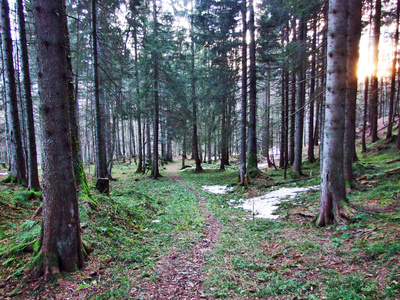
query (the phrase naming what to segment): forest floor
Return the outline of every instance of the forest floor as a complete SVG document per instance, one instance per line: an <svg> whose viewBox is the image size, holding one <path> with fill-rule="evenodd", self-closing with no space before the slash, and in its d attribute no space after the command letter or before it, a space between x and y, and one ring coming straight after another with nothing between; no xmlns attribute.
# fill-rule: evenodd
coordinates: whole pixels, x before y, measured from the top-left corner
<svg viewBox="0 0 400 300"><path fill-rule="evenodd" d="M238 171L235 159L226 171L218 171L218 165L204 165L205 171L198 174L191 169L180 171L180 161L162 167L162 177L155 181L146 175L136 174L134 164L116 164L109 197L97 194L92 186L92 198L80 197L80 215L83 240L88 251L85 267L77 272L63 275L58 281L44 282L42 278L32 277L29 266L33 253L37 249L41 216L36 213L41 201L41 193L27 191L21 186L0 183L0 299L213 299L217 298L236 299L398 299L400 295L400 179L398 153L389 141L382 140L369 146L368 153L359 156L361 160L353 165L358 178L359 189L349 192L348 198L358 209L344 208L348 219L326 228L319 228L312 222L318 211L319 203L319 192L313 189L281 202L275 213L280 217L274 220L257 218L250 212L235 207L243 199L249 199L283 187L303 187L319 185L319 165L303 163L304 174L314 173L314 177L301 180L284 179L282 170L263 170L266 175L251 181L247 192L237 182ZM224 185L231 189L227 194L216 194L205 191L204 186Z"/></svg>

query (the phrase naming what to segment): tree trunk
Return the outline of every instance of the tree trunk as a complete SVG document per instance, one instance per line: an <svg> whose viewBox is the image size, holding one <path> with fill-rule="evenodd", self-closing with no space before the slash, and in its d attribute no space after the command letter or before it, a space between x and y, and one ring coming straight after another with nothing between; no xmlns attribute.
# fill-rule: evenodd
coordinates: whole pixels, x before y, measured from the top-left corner
<svg viewBox="0 0 400 300"><path fill-rule="evenodd" d="M306 65L305 67L306 57L306 43L307 25L306 21L302 17L299 24L299 35L300 59L297 84L298 84L297 94L296 111L295 143L294 158L293 168L292 172L294 178L298 178L302 173L301 167L302 165L303 134L304 122L304 113L305 93Z"/></svg>
<svg viewBox="0 0 400 300"><path fill-rule="evenodd" d="M347 70L345 120L344 165L344 177L347 185L351 188L355 188L355 177L352 166L353 161L355 154L356 123L357 77L357 66L359 58L359 44L361 33L361 16L362 4L361 0L348 0L349 9L348 22L347 47Z"/></svg>
<svg viewBox="0 0 400 300"><path fill-rule="evenodd" d="M220 149L221 153L220 168L220 170L225 170L226 159L227 151L226 152L227 147L227 143L226 126L226 102L225 97L222 101L222 107L221 126L221 145Z"/></svg>
<svg viewBox="0 0 400 300"><path fill-rule="evenodd" d="M373 38L374 42L373 59L373 73L371 77L370 103L370 117L371 131L370 129L371 140L372 144L378 140L378 127L377 129L378 124L377 119L378 121L378 79L377 75L378 71L379 51L380 28L381 26L381 0L376 0L374 20L374 29Z"/></svg>
<svg viewBox="0 0 400 300"><path fill-rule="evenodd" d="M286 67L285 64L282 68L281 73L281 124L280 147L280 151L279 168L283 168L285 165L285 146L286 134L288 131L285 125L286 125L286 106L285 108L286 101L285 97L286 95L285 90L286 92L286 85L285 87L286 81Z"/></svg>
<svg viewBox="0 0 400 300"><path fill-rule="evenodd" d="M364 153L367 151L366 146L366 135L368 108L368 104L369 84L369 78L370 77L366 76L364 82L364 100L363 119L362 138L362 153Z"/></svg>
<svg viewBox="0 0 400 300"><path fill-rule="evenodd" d="M46 275L50 275L54 272L65 271L73 271L83 266L83 262L78 203L75 181L72 163L72 146L70 131L70 125L68 113L69 102L68 95L68 79L65 75L67 68L67 47L59 47L67 44L66 28L67 22L65 11L65 0L33 0L33 6L34 20L37 40L41 42L36 44L39 79L40 105L42 137L43 165L43 212L40 253L36 260L40 273L44 271Z"/></svg>
<svg viewBox="0 0 400 300"><path fill-rule="evenodd" d="M249 109L248 148L248 156L247 165L250 178L258 174L257 159L257 146L256 123L256 93L257 95L256 86L257 82L256 75L256 53L255 32L254 9L253 4L253 0L249 0L249 31L250 35L249 52L250 58L249 81Z"/></svg>
<svg viewBox="0 0 400 300"><path fill-rule="evenodd" d="M347 29L347 0L329 0L329 6L327 55L327 70L326 105L323 146L321 173L321 198L319 214L317 222L318 226L322 226L333 224L340 216L340 202L346 200L343 164L344 121L345 105L346 83L347 41L346 35Z"/></svg>
<svg viewBox="0 0 400 300"><path fill-rule="evenodd" d="M185 166L186 152L186 134L184 133L182 144L182 163L181 167L183 170Z"/></svg>
<svg viewBox="0 0 400 300"><path fill-rule="evenodd" d="M90 192L83 166L82 159L81 146L79 136L79 127L78 108L79 108L77 96L77 92L75 91L74 80L74 76L72 64L72 58L71 49L68 26L65 27L67 44L66 43L67 57L67 65L68 87L69 111L70 126L71 130L72 152L72 157L74 173L77 187L80 187L82 192L88 195Z"/></svg>
<svg viewBox="0 0 400 300"><path fill-rule="evenodd" d="M296 74L295 70L292 70L291 79L291 91L290 112L290 129L289 136L290 134L289 141L289 159L290 165L293 165L294 161L295 151L295 133L296 105L296 92L297 88L296 87L297 85Z"/></svg>
<svg viewBox="0 0 400 300"><path fill-rule="evenodd" d="M271 89L270 74L268 73L266 80L266 93L265 114L265 155L267 159L268 167L274 166L270 158L270 154L269 152L272 145L273 147L271 140L271 132L270 127L271 123L270 118L271 120ZM288 117L286 120L286 124L288 125ZM270 73L270 70L266 71ZM286 108L287 110L287 105ZM287 158L287 153L286 156Z"/></svg>
<svg viewBox="0 0 400 300"><path fill-rule="evenodd" d="M200 172L204 170L201 165L201 161L199 155L198 143L197 116L197 102L196 89L195 66L195 50L194 39L191 42L191 80L192 114L192 155L195 161L196 166L195 167L195 171ZM191 24L191 30L193 30L193 24Z"/></svg>
<svg viewBox="0 0 400 300"><path fill-rule="evenodd" d="M137 101L137 108L138 136L138 163L136 173L142 173L144 169L143 165L144 158L142 145L145 145L142 141L142 117L141 119L142 114L141 107L139 101ZM135 68L136 90L136 95L139 96L140 92L139 69L138 62L139 64L138 57L138 47L137 34L137 30L135 30L134 33L134 38L135 60Z"/></svg>
<svg viewBox="0 0 400 300"><path fill-rule="evenodd" d="M1 32L3 55L3 64L5 75L6 97L8 114L7 114L10 156L10 181L15 182L26 184L26 171L22 145L21 129L20 126L18 108L17 93L13 60L11 32L9 14L9 6L7 0L3 0L1 3Z"/></svg>
<svg viewBox="0 0 400 300"><path fill-rule="evenodd" d="M98 54L97 31L97 19L96 4L96 0L92 0L92 10L93 50L93 56L94 80L95 102L95 118L96 140L96 170L97 178L106 178L108 174L107 169L107 160L105 134L103 126L103 122L102 117L104 113L100 101L100 90L102 87L100 86L98 70ZM99 192L104 193L108 193L108 186L104 186L101 181L98 186Z"/></svg>
<svg viewBox="0 0 400 300"><path fill-rule="evenodd" d="M147 117L146 122L146 152L147 160L145 164L144 172L145 172L150 169L152 169L152 153L151 142L150 125L150 121Z"/></svg>
<svg viewBox="0 0 400 300"><path fill-rule="evenodd" d="M386 137L388 139L392 137L393 126L394 118L394 104L396 89L395 84L396 86L396 81L397 59L398 53L397 49L399 40L399 27L400 5L400 0L397 1L396 18L396 28L394 40L394 50L392 63L391 78L390 100L389 103L389 116L387 132ZM400 135L398 135L398 139L399 137Z"/></svg>
<svg viewBox="0 0 400 300"><path fill-rule="evenodd" d="M152 172L151 174L154 179L156 179L161 176L159 172L159 167L158 163L159 157L158 149L159 139L159 83L159 74L158 49L152 49L152 56L154 72L154 102L153 139L153 153ZM153 20L154 24L153 33L155 38L158 38L157 7L156 0L153 0Z"/></svg>
<svg viewBox="0 0 400 300"><path fill-rule="evenodd" d="M27 163L28 177L28 188L36 190L40 189L37 161L37 156L35 132L32 97L31 90L31 84L29 68L29 61L27 43L25 20L24 14L23 1L21 0L17 0L16 3L17 7L17 11L19 35L19 40L21 57L22 67L23 86L22 87L25 104L25 116L27 144L27 156L28 165Z"/></svg>
<svg viewBox="0 0 400 300"><path fill-rule="evenodd" d="M312 54L310 80L310 96L309 115L309 119L308 142L308 163L315 163L314 148L314 103L316 96L315 97L316 74L316 53L317 49L316 48L317 26L317 19L314 19L312 25L313 30L312 43L312 48L311 50Z"/></svg>
<svg viewBox="0 0 400 300"><path fill-rule="evenodd" d="M241 59L242 67L242 76L241 99L241 116L240 139L240 181L241 185L245 185L245 176L247 171L246 164L246 155L247 147L246 143L247 135L246 137L247 125L247 45L246 41L247 27L247 13L246 0L243 0L241 4L242 22L242 61Z"/></svg>

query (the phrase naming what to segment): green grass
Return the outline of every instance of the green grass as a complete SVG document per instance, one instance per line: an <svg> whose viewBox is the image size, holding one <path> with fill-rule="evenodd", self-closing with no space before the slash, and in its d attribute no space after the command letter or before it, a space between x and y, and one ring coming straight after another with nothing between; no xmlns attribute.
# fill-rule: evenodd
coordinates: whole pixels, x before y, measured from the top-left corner
<svg viewBox="0 0 400 300"><path fill-rule="evenodd" d="M288 168L288 179L284 179L282 170L267 172L268 178L252 179L247 191L237 184L238 172L234 165L221 172L216 164L200 173L189 170L179 173L184 183L194 189L205 198L207 210L213 213L222 226L219 239L211 251L205 253L203 284L206 296L217 298L234 299L393 299L399 298L400 284L400 265L398 259L400 252L398 229L400 222L400 211L396 206L400 185L399 175L388 175L384 172L399 167L400 163L385 165L381 163L397 156L391 145L377 143L369 148L370 154L377 152L377 147L386 148L375 155L359 156L363 160L354 165L357 176L366 176L366 180L372 182L347 195L354 204L374 206L379 212L356 211L350 220L324 228L317 228L307 216L314 216L318 213L320 197L319 192L313 191L298 195L295 199L282 202L277 212L282 218L276 220L254 219L250 213L233 207L228 201L243 199L267 193L271 184L304 186L319 185L319 164L304 164L303 172L317 177L302 181L292 181ZM93 190L94 202L81 195L79 203L83 241L92 248L85 270L64 276L84 297L92 299L130 299L130 291L141 282L157 281L156 263L173 250L186 251L202 238L207 227L196 196L181 185L166 176L154 181L147 176L135 174L135 166L128 164L116 164L112 175L118 180L111 182L110 196L100 195ZM6 207L10 215L0 221L0 282L11 276L13 280L24 279L24 271L28 267L32 253L24 249L31 247L34 251L40 232L39 219L29 220L40 203L40 193L32 194L21 189L14 190L0 186L0 208ZM207 193L201 186L215 184L233 187L233 191L223 195ZM56 283L51 289L49 297L55 297L60 288ZM14 284L1 290L7 294L11 293ZM34 297L44 291L40 288L28 295ZM92 277L87 274L94 269L99 275Z"/></svg>

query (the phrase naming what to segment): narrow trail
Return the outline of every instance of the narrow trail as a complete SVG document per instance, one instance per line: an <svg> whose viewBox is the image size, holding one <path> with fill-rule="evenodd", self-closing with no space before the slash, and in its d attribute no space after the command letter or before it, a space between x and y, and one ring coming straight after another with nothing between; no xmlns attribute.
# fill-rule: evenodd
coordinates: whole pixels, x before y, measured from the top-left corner
<svg viewBox="0 0 400 300"><path fill-rule="evenodd" d="M203 294L203 268L205 264L205 254L213 249L215 243L219 240L220 236L221 224L216 220L214 215L206 209L206 199L200 195L197 191L191 188L184 183L176 172L179 168L179 164L172 164L167 170L174 173L169 175L170 178L182 185L189 191L196 195L199 201L199 204L202 215L205 219L205 230L202 232L203 236L198 240L186 251L182 251L179 249L171 249L171 253L160 260L155 267L154 273L158 281L147 281L140 286L140 290L136 295L139 299L143 298L150 299L213 299Z"/></svg>

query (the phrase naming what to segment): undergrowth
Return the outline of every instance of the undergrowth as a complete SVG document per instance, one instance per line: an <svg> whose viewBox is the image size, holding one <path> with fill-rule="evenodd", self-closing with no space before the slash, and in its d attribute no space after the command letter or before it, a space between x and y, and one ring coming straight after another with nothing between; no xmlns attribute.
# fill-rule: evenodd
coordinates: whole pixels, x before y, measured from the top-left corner
<svg viewBox="0 0 400 300"><path fill-rule="evenodd" d="M228 166L226 171L218 171L218 165L210 165L198 174L189 168L179 173L183 182L206 198L206 208L214 214L222 226L219 239L211 251L205 253L206 264L202 278L205 296L211 298L248 299L397 299L400 295L400 221L399 198L400 186L399 173L390 171L400 167L400 162L383 164L399 156L391 144L381 141L369 146L367 155L359 155L361 161L354 164L354 170L358 179L359 189L350 192L347 198L358 207L348 212L348 219L326 228L317 228L312 222L319 209L320 194L316 190L300 193L293 199L282 201L276 212L280 217L274 220L256 218L252 213L235 207L237 200L259 196L284 186L314 186L320 183L318 162L313 164L304 163L302 180L292 180L289 168L285 179L283 170L266 170L262 176L250 180L249 190L245 190L238 183L237 165ZM46 286L31 284L26 277L32 255L37 250L41 218L34 213L41 204L41 194L28 192L15 185L0 184L0 291L2 295L33 299L44 293L48 298L123 299L131 298L131 290L143 281L157 281L157 262L172 250L187 251L201 238L206 227L196 196L181 185L166 176L154 181L146 175L135 174L135 166L128 164L117 164L114 170L110 196L100 195L92 189L94 200L81 195L79 201L82 237L87 253L86 267L78 272L63 276L67 289L57 282ZM229 186L232 190L226 194L213 194L203 190L203 186L216 184Z"/></svg>

